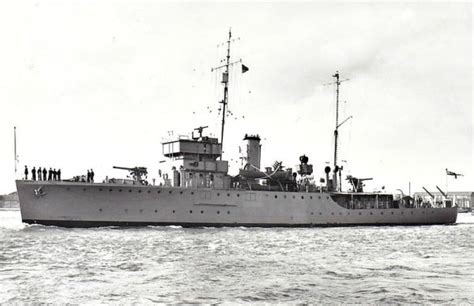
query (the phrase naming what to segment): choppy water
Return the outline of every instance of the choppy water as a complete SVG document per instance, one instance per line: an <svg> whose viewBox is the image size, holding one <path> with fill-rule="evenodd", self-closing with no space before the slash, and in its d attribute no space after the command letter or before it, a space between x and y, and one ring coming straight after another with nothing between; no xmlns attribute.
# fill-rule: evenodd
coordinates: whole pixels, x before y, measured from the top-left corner
<svg viewBox="0 0 474 306"><path fill-rule="evenodd" d="M463 214L458 219L459 225L449 226L321 228L296 229L278 228L211 228L189 229L172 227L69 229L40 226L26 226L20 222L19 211L0 211L0 303L28 302L79 303L148 303L152 302L173 303L231 303L235 302L338 303L474 303L474 244L473 240L474 216Z"/></svg>

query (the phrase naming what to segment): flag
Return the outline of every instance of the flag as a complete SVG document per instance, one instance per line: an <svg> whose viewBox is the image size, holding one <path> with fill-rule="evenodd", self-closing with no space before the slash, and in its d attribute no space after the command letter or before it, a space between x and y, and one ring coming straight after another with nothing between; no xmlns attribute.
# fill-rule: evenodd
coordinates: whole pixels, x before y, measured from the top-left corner
<svg viewBox="0 0 474 306"><path fill-rule="evenodd" d="M242 71L242 73L244 73L248 71L250 69L248 67L243 64L241 65L242 69L241 67Z"/></svg>
<svg viewBox="0 0 474 306"><path fill-rule="evenodd" d="M456 180L458 176L462 176L462 174L457 173L450 171L446 168L445 171L446 169L446 175L450 175L455 177Z"/></svg>

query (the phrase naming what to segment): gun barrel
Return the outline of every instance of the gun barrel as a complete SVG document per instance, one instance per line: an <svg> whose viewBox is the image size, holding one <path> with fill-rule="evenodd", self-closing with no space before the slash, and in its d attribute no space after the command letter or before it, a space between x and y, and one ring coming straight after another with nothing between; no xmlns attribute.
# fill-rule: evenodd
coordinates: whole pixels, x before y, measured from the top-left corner
<svg viewBox="0 0 474 306"><path fill-rule="evenodd" d="M428 195L430 195L433 200L435 199L434 195L428 191L425 187L422 187Z"/></svg>
<svg viewBox="0 0 474 306"><path fill-rule="evenodd" d="M113 166L114 169L127 170L132 171L130 170L134 170L134 168L123 167L117 166Z"/></svg>

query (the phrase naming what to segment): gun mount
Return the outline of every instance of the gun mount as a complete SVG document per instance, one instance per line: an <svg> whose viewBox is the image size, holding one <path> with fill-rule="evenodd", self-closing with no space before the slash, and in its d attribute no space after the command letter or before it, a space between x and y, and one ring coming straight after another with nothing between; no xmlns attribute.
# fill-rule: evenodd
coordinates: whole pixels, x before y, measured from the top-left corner
<svg viewBox="0 0 474 306"><path fill-rule="evenodd" d="M114 169L125 170L129 171L131 173L130 174L134 180L146 185L149 183L146 180L148 172L146 167L132 167L134 168L125 167L113 166Z"/></svg>
<svg viewBox="0 0 474 306"><path fill-rule="evenodd" d="M357 178L350 175L349 174L346 178L351 184L353 187L354 192L363 192L363 188L364 186L363 181L370 180L374 179L372 178Z"/></svg>

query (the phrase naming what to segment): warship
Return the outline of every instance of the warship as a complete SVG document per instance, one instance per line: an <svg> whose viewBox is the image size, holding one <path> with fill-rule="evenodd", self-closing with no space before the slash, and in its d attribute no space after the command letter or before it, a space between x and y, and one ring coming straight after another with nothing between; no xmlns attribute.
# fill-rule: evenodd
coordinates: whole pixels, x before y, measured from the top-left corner
<svg viewBox="0 0 474 306"><path fill-rule="evenodd" d="M229 31L225 61L223 65L214 69L221 69L223 89L221 132L220 139L204 135L205 126L196 128L191 137L180 137L162 143L163 154L169 161L169 173L162 173L163 182L157 185L147 182L147 167L114 167L131 173L126 179L107 178L101 183L88 182L81 179L53 181L16 180L22 219L24 223L73 227L172 225L187 227L223 227L234 226L257 227L295 227L389 225L416 225L451 224L456 222L457 208L447 201L440 204L426 202L406 196L400 197L384 192L364 192L364 181L372 179L346 176L350 189L342 191L342 167L338 162L338 129L347 119L339 123L339 87L341 83L339 72L334 73L336 89L336 121L334 133L334 158L333 167L326 166L321 172L322 177L316 181L313 166L306 155L299 156L299 162L294 170L283 166L281 162L276 162L270 167L261 168L261 137L256 134L245 134L246 150L242 165L236 175L229 175L229 164L223 157L224 128L228 101L229 69L235 62L230 61L231 32Z"/></svg>

